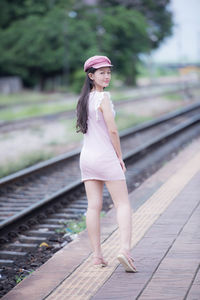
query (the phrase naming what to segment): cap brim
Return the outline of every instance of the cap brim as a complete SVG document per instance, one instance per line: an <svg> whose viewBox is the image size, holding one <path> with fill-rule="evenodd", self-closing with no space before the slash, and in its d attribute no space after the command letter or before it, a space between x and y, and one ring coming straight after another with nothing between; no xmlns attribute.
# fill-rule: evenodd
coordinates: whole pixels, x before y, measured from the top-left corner
<svg viewBox="0 0 200 300"><path fill-rule="evenodd" d="M114 65L107 63L99 63L92 66L92 67L96 69L98 69L104 67L111 67Z"/></svg>

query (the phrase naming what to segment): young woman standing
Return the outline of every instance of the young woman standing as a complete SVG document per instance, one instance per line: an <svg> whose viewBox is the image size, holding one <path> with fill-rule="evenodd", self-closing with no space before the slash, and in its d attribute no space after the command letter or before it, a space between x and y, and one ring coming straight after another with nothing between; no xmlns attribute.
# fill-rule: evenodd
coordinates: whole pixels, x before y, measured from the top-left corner
<svg viewBox="0 0 200 300"><path fill-rule="evenodd" d="M108 86L111 79L111 61L105 56L94 56L85 61L84 70L86 73L86 78L77 106L77 132L81 131L84 135L84 143L81 151L80 160L80 166L82 178L84 182L88 201L88 207L86 215L86 223L88 232L94 255L93 257L95 266L105 267L108 263L104 260L101 249L100 236L100 212L102 208L102 199L103 185L105 183L114 203L117 214L117 220L120 232L120 250L117 258L123 265L126 271L132 272L136 272L130 253L131 242L132 212L130 205L125 177L124 173L126 169L122 156L119 137L114 118L114 111L109 92L104 92L104 88Z"/></svg>

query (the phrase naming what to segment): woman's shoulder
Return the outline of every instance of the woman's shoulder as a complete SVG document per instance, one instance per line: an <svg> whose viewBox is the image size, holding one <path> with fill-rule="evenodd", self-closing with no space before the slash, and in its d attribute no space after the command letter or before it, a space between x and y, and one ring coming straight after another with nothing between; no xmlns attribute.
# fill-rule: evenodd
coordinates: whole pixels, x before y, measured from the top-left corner
<svg viewBox="0 0 200 300"><path fill-rule="evenodd" d="M103 100L105 98L109 98L109 99L111 98L110 93L111 92L105 91L101 92L97 91L91 91L89 95L90 99L97 99L99 101Z"/></svg>
<svg viewBox="0 0 200 300"><path fill-rule="evenodd" d="M90 95L91 102L95 104L96 110L99 107L104 99L110 102L110 93L107 91L100 92L98 91L93 91L95 92L91 92Z"/></svg>
<svg viewBox="0 0 200 300"><path fill-rule="evenodd" d="M110 100L111 96L109 91L104 91L103 93L103 97L108 97Z"/></svg>

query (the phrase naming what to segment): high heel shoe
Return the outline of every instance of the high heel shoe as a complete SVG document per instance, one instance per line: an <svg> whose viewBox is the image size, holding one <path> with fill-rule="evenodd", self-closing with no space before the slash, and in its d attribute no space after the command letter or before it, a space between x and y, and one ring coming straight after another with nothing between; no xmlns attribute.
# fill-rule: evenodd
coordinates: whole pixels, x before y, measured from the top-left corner
<svg viewBox="0 0 200 300"><path fill-rule="evenodd" d="M137 272L137 271L133 263L134 261L134 259L129 255L125 253L121 253L119 254L118 254L117 258L119 261L123 266L126 272L133 272L133 273Z"/></svg>
<svg viewBox="0 0 200 300"><path fill-rule="evenodd" d="M93 259L96 261L93 263L94 267L100 268L105 267L108 265L108 262L103 259L105 258L101 257L95 257L97 256L93 257Z"/></svg>

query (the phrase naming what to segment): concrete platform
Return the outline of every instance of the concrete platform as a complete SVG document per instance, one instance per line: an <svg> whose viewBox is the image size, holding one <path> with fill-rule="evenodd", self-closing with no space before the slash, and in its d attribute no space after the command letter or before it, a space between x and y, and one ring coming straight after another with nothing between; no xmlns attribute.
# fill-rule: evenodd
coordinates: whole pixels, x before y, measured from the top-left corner
<svg viewBox="0 0 200 300"><path fill-rule="evenodd" d="M109 261L109 266L102 269L95 269L92 265L92 257L86 230L80 234L78 239L74 241L55 254L52 258L1 299L6 300L40 300L45 299L52 300L105 299L130 300L134 299L171 300L185 299L200 300L200 211L200 138L191 144L145 182L136 190L129 195L133 209L133 221L132 254L139 273L126 273L116 258L119 248L119 234L116 222L115 212L113 208L102 220L102 247L105 258Z"/></svg>

